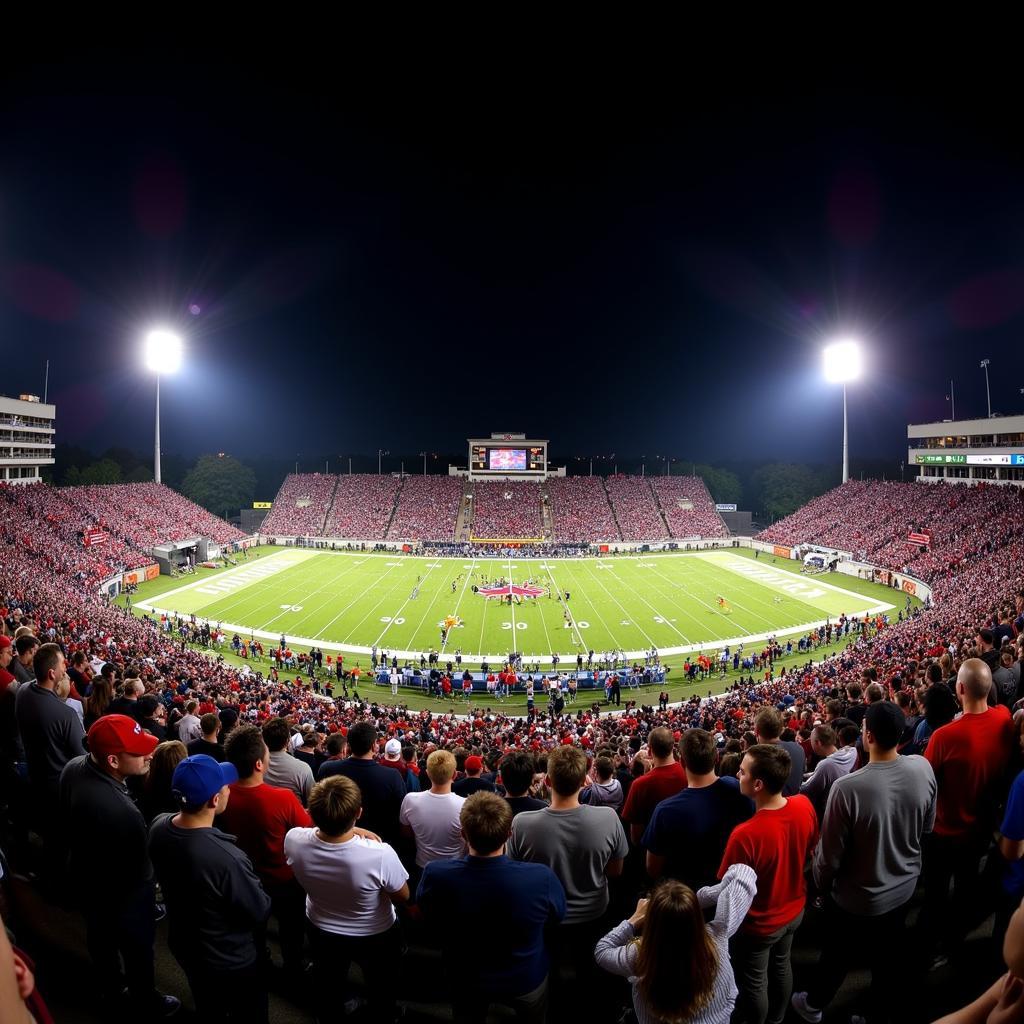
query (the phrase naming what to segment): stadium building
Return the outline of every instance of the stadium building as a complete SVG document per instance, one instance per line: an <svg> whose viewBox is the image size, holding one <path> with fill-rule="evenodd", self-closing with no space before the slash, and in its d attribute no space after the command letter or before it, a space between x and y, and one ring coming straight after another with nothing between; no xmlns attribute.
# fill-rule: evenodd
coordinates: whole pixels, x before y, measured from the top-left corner
<svg viewBox="0 0 1024 1024"><path fill-rule="evenodd" d="M1024 486L1024 415L1019 415L907 425L907 465L918 469L917 480L927 483L949 481Z"/></svg>
<svg viewBox="0 0 1024 1024"><path fill-rule="evenodd" d="M23 394L18 398L0 395L0 481L21 484L40 482L43 467L54 465L55 405L41 402L37 395Z"/></svg>

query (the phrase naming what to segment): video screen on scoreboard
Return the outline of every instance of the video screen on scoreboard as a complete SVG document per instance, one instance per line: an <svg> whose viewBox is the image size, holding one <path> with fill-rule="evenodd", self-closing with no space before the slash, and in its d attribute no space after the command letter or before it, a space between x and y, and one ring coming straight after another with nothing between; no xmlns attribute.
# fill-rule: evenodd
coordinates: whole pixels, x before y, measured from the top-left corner
<svg viewBox="0 0 1024 1024"><path fill-rule="evenodd" d="M509 473L530 472L543 473L545 469L544 448L540 446L524 448L503 446L475 445L472 451L471 468L477 472L502 472Z"/></svg>
<svg viewBox="0 0 1024 1024"><path fill-rule="evenodd" d="M493 448L488 450L488 469L496 471L525 471L527 467L527 454L525 449L511 448Z"/></svg>

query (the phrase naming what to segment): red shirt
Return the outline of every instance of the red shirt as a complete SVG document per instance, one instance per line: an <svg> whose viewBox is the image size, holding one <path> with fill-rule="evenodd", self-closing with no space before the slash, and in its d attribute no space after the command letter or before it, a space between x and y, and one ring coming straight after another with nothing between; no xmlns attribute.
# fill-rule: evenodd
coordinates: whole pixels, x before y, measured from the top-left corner
<svg viewBox="0 0 1024 1024"><path fill-rule="evenodd" d="M622 813L623 820L631 824L647 826L656 806L663 800L678 793L687 786L685 770L681 763L675 762L669 765L657 767L632 781Z"/></svg>
<svg viewBox="0 0 1024 1024"><path fill-rule="evenodd" d="M236 783L231 785L228 806L218 818L218 827L236 837L238 846L248 855L259 877L285 883L293 877L292 869L286 863L283 847L284 836L293 827L311 827L312 822L307 812L291 791L265 784L253 787L245 787Z"/></svg>
<svg viewBox="0 0 1024 1024"><path fill-rule="evenodd" d="M799 794L788 798L785 806L777 810L760 810L750 819L736 827L729 838L718 874L719 879L723 878L728 867L735 863L748 864L757 873L757 893L741 929L744 933L759 936L768 936L793 920L803 911L806 899L804 867L817 841L818 833L817 815L809 799Z"/></svg>
<svg viewBox="0 0 1024 1024"><path fill-rule="evenodd" d="M968 714L936 730L929 739L924 755L934 770L937 786L935 833L939 835L967 837L995 827L997 805L1013 742L1012 720L1007 707L1000 705L978 714Z"/></svg>

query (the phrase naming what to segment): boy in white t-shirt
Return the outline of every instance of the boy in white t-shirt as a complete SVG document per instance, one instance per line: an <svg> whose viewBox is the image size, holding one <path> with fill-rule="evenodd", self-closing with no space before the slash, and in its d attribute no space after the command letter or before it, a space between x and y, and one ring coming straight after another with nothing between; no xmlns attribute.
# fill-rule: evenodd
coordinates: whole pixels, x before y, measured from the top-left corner
<svg viewBox="0 0 1024 1024"><path fill-rule="evenodd" d="M408 875L392 846L356 832L355 824L362 811L359 786L347 777L333 775L314 785L307 808L316 828L296 828L289 831L283 840L286 859L307 895L306 902L314 964L315 1005L318 1019L327 1020L338 1013L339 1001L338 983L347 978L350 961L355 960L363 970L373 1019L382 1022L394 1021L397 1011L391 979L405 950L394 907L409 902Z"/></svg>
<svg viewBox="0 0 1024 1024"><path fill-rule="evenodd" d="M456 769L455 756L448 750L436 750L427 757L426 771L432 787L426 791L409 793L402 802L399 818L402 834L414 839L416 844L415 864L421 873L426 864L439 859L453 859L463 856L466 851L461 829L460 814L464 798L452 792L452 782Z"/></svg>

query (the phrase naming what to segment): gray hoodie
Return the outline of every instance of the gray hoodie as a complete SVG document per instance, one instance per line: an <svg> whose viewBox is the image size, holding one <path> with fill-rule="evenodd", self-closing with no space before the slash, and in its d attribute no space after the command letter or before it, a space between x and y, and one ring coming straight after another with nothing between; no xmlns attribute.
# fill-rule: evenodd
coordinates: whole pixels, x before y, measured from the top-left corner
<svg viewBox="0 0 1024 1024"><path fill-rule="evenodd" d="M836 780L848 774L855 767L857 759L857 751L855 746L849 746L838 749L818 763L814 770L801 785L799 792L809 798L814 806L820 821L823 817L830 789Z"/></svg>
<svg viewBox="0 0 1024 1024"><path fill-rule="evenodd" d="M593 806L607 806L617 811L621 810L624 800L622 788L618 779L614 777L607 782L593 782L580 793L580 802Z"/></svg>

